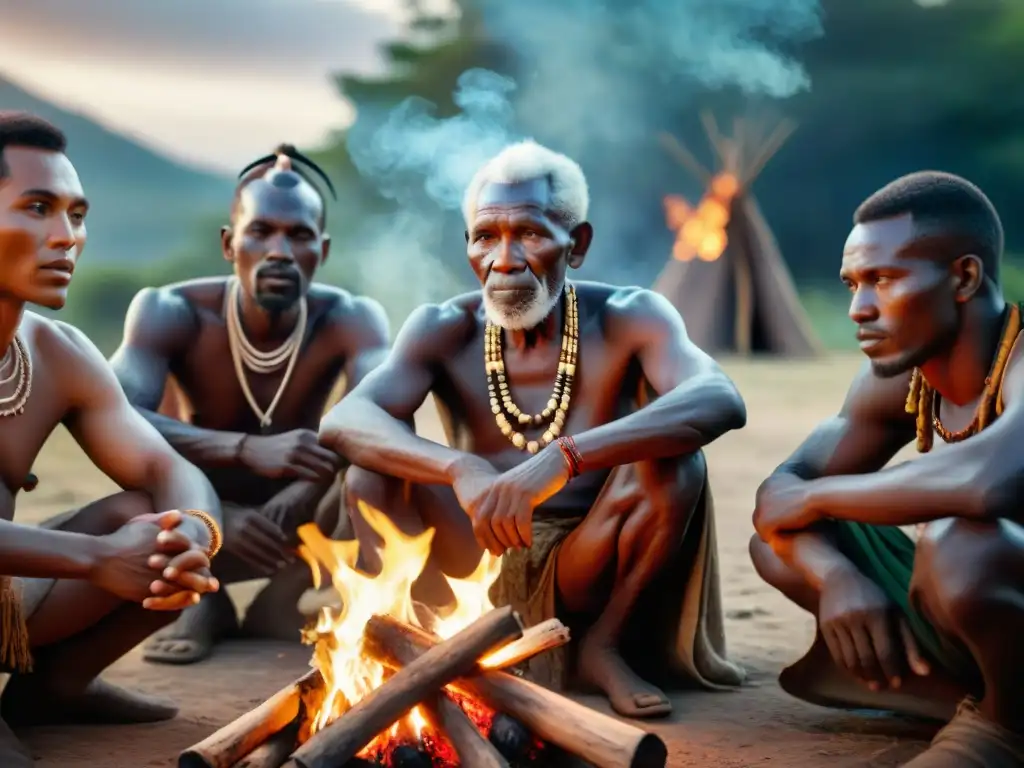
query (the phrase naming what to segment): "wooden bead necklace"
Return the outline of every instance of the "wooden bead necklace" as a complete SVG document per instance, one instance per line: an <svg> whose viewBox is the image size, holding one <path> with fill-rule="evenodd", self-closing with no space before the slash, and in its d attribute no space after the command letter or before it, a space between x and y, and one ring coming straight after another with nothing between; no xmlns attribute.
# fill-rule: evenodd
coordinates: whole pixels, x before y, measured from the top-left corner
<svg viewBox="0 0 1024 768"><path fill-rule="evenodd" d="M551 397L541 413L532 415L523 412L514 402L508 387L502 350L503 344L502 329L488 320L485 330L485 364L491 409L498 427L516 448L534 454L557 438L565 424L571 401L571 392L576 370L578 351L578 325L577 300L574 286L566 284L564 323L559 361ZM529 440L517 427L534 428L547 427L539 439Z"/></svg>
<svg viewBox="0 0 1024 768"><path fill-rule="evenodd" d="M998 349L972 420L965 428L954 432L948 429L942 424L939 414L941 397L927 382L919 369L915 368L913 372L905 408L906 412L916 416L916 447L919 452L926 453L933 447L933 435L937 433L945 443L961 442L984 429L1002 412L1002 383L1010 353L1022 327L1022 318L1020 305L1012 304L1005 320Z"/></svg>

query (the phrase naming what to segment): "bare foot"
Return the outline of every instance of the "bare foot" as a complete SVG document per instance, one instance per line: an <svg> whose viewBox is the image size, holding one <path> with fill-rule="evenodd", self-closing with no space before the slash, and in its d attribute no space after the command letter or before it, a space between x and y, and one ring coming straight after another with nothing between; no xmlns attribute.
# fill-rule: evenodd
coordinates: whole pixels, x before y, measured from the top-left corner
<svg viewBox="0 0 1024 768"><path fill-rule="evenodd" d="M96 678L80 693L69 695L60 694L32 675L13 676L0 699L4 718L17 725L86 724L133 724L166 721L176 716L179 708L168 700L129 691Z"/></svg>
<svg viewBox="0 0 1024 768"><path fill-rule="evenodd" d="M216 644L238 628L237 615L233 604L225 589L203 596L197 605L185 609L175 622L155 634L144 646L143 657L148 662L170 664L191 664L207 658Z"/></svg>
<svg viewBox="0 0 1024 768"><path fill-rule="evenodd" d="M0 719L0 766L7 768L32 768L33 764L32 755L24 744L17 738L4 721Z"/></svg>
<svg viewBox="0 0 1024 768"><path fill-rule="evenodd" d="M580 677L586 682L596 686L605 692L613 709L622 716L636 718L664 717L672 712L672 704L660 689L645 681L632 671L615 648L603 640L589 633L580 644L578 663Z"/></svg>

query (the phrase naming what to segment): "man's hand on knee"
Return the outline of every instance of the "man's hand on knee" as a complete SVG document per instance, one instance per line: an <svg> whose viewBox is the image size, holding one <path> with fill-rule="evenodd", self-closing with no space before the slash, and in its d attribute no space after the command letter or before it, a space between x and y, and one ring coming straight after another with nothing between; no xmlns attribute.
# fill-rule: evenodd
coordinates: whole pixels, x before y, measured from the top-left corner
<svg viewBox="0 0 1024 768"><path fill-rule="evenodd" d="M499 556L508 549L530 547L532 543L532 523L534 509L560 491L569 479L569 470L561 453L556 447L550 446L528 460L500 475L486 462L478 465L470 461L456 476L456 482L453 486L461 504L473 520L473 528L479 543L494 555Z"/></svg>
<svg viewBox="0 0 1024 768"><path fill-rule="evenodd" d="M855 569L838 570L823 586L820 595L818 620L820 630L834 660L873 690L886 687L899 688L908 671L919 675L928 674L928 666L923 660L912 633L895 606L875 583Z"/></svg>

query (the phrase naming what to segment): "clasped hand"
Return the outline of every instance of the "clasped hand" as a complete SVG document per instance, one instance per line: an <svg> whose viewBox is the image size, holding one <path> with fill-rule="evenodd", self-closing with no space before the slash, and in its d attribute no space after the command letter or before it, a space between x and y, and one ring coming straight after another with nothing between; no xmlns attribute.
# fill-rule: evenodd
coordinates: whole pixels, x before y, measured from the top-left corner
<svg viewBox="0 0 1024 768"><path fill-rule="evenodd" d="M547 448L519 465L501 474L490 463L477 457L467 456L456 471L453 489L463 510L470 516L477 542L494 556L501 556L507 549L529 547L532 543L532 526L534 509L562 489L569 478L568 468L558 448Z"/></svg>
<svg viewBox="0 0 1024 768"><path fill-rule="evenodd" d="M149 514L136 517L114 533L103 537L106 544L90 576L90 581L99 587L126 600L141 603L146 609L176 611L198 602L202 594L219 590L219 583L211 574L206 544L195 541L182 524L187 518L181 511L174 510L156 514Z"/></svg>

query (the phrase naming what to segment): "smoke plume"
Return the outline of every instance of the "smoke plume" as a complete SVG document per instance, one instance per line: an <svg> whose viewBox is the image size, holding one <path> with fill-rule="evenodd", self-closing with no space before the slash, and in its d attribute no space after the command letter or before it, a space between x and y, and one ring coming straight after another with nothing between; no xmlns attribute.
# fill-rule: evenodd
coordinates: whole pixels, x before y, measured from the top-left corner
<svg viewBox="0 0 1024 768"><path fill-rule="evenodd" d="M402 240L415 254L391 249L372 270L415 271L415 285L406 285L407 304L455 293L441 265L458 274L465 270L462 239L439 235L442 211L458 211L463 189L479 164L509 142L528 136L575 158L587 173L591 189L595 244L585 268L586 278L636 282L638 265L645 282L667 259L669 238L662 221L660 200L678 169L669 168L654 139L658 131L670 129L692 110L692 97L702 92L730 89L746 97L786 98L810 87L808 75L791 51L822 33L819 0L478 0L488 34L514 51L516 81L478 68L462 73L455 94L461 113L445 119L436 117L429 104L419 99L406 100L383 119L358 121L349 138L349 150L362 175L401 208L399 228L413 239Z"/></svg>

